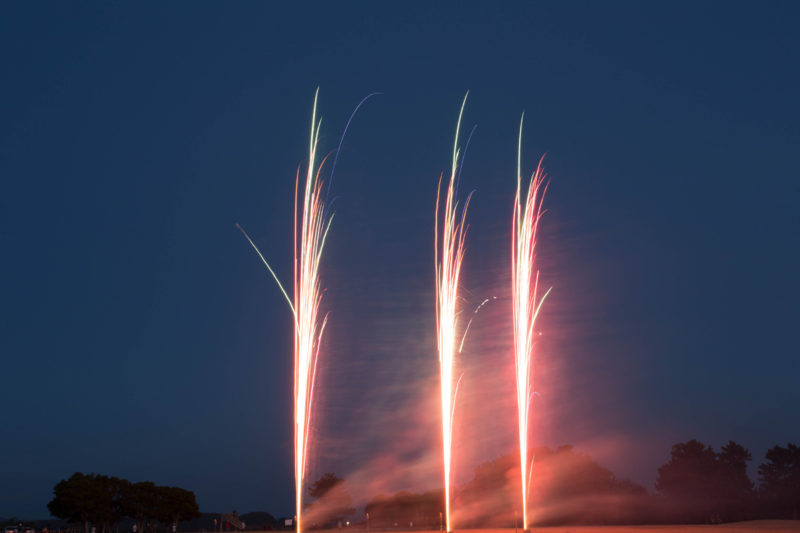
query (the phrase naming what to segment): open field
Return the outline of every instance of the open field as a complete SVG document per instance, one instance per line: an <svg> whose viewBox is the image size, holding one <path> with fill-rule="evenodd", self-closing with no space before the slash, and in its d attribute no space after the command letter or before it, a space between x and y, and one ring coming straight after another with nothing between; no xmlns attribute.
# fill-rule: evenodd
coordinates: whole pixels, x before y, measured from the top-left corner
<svg viewBox="0 0 800 533"><path fill-rule="evenodd" d="M706 533L733 532L746 533L750 532L779 533L800 533L800 521L768 520L761 520L715 525L645 525L609 526L567 526L534 528L534 532L549 533ZM512 529L499 529L501 530L470 530L476 533L480 531L486 533L490 531L500 533L511 533Z"/></svg>
<svg viewBox="0 0 800 533"><path fill-rule="evenodd" d="M721 533L725 532L746 533L762 532L767 533L800 533L800 520L758 520L716 525L634 525L612 526L566 526L533 528L533 533ZM513 533L515 529L455 529L456 533ZM400 530L390 529L391 533L441 533L437 530ZM339 532L344 530L335 529L330 532L335 531ZM517 529L517 533L522 533L522 529ZM384 531L379 529L374 529L370 531Z"/></svg>
<svg viewBox="0 0 800 533"><path fill-rule="evenodd" d="M600 526L567 526L534 528L534 532L549 533L691 533L712 533L732 531L742 533L750 532L789 533L800 533L800 521L763 520L714 525L650 525ZM495 533L511 533L513 529L499 529L497 530L464 530L464 533L470 532Z"/></svg>
<svg viewBox="0 0 800 533"><path fill-rule="evenodd" d="M654 525L608 526L567 526L535 528L535 532L548 533L687 533L705 533L732 532L745 533L749 532L782 533L800 533L800 521L784 520L760 520L714 525ZM514 530L495 530L507 533Z"/></svg>

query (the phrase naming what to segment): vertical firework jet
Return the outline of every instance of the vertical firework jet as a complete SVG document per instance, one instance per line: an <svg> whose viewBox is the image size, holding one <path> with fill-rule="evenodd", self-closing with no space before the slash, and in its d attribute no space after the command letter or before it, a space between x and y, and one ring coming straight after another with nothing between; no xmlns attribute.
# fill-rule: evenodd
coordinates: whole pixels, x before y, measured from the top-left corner
<svg viewBox="0 0 800 533"><path fill-rule="evenodd" d="M514 343L519 434L523 523L523 528L528 529L528 516L527 509L532 462L528 467L528 446L529 418L533 392L533 366L535 322L542 304L548 293L549 289L537 304L539 273L535 266L535 253L536 239L539 222L543 214L542 203L546 190L545 179L541 160L530 180L524 202L522 201L521 150L523 120L521 118L518 145L517 178L517 187L512 220L512 247L511 254L513 333Z"/></svg>
<svg viewBox="0 0 800 533"><path fill-rule="evenodd" d="M451 456L454 408L458 385L453 383L453 370L456 348L458 286L464 252L464 244L466 228L465 217L471 195L467 198L459 217L457 201L455 199L459 151L458 143L461 121L467 96L465 95L459 115L454 143L450 178L444 201L441 232L439 226L440 204L442 181L440 177L437 193L435 224L436 295L437 299L436 314L437 340L440 368L444 475L446 532L452 531L450 511Z"/></svg>
<svg viewBox="0 0 800 533"><path fill-rule="evenodd" d="M320 314L320 305L323 294L319 279L319 269L321 256L332 218L326 218L320 173L324 161L317 167L315 163L316 159L320 124L316 117L318 90L314 100L309 148L309 160L301 197L297 196L300 190L300 169L298 168L295 191L294 266L293 299L289 296L273 270L248 235L239 227L275 280L291 308L294 318L294 423L296 518L297 532L303 531L301 518L303 485L306 464L314 383L321 339L328 316Z"/></svg>

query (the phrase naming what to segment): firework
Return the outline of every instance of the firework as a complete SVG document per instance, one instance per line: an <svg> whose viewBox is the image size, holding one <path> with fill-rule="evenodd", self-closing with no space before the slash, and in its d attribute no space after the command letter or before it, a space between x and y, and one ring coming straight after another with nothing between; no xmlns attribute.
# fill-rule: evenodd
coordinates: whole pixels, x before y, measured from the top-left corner
<svg viewBox="0 0 800 533"><path fill-rule="evenodd" d="M465 218L471 195L467 199L459 214L458 204L455 199L459 152L458 143L461 121L466 100L466 94L459 114L453 150L451 172L444 200L441 230L439 222L442 181L440 177L437 193L435 227L436 300L437 343L440 369L442 422L446 531L452 531L450 509L451 456L454 408L458 385L453 383L454 359L457 351L456 340L458 322L457 317L458 286L464 252L464 243L466 231Z"/></svg>
<svg viewBox="0 0 800 533"><path fill-rule="evenodd" d="M533 365L535 324L540 308L550 289L538 300L539 271L536 267L536 240L539 223L543 214L542 201L547 188L541 160L531 178L523 201L521 166L522 118L519 133L517 171L517 186L512 221L512 247L511 254L513 333L515 361L520 453L523 528L528 529L528 499L532 468L532 459L529 470L528 461L528 441L530 408L533 396Z"/></svg>
<svg viewBox="0 0 800 533"><path fill-rule="evenodd" d="M294 281L293 294L291 298L270 266L248 235L239 227L277 283L292 311L294 319L294 429L296 516L297 532L302 531L302 503L303 483L306 465L315 375L321 340L328 317L319 311L323 293L319 278L320 260L332 218L326 216L320 174L324 161L317 167L316 160L320 123L316 116L318 90L314 99L309 147L309 160L304 182L301 190L299 166L296 178L295 194L294 261Z"/></svg>

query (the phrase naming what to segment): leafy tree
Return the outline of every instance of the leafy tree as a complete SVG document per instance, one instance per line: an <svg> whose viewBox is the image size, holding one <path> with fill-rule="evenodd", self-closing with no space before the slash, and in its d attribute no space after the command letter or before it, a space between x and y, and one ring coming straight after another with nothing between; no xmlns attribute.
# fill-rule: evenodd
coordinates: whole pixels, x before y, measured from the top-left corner
<svg viewBox="0 0 800 533"><path fill-rule="evenodd" d="M546 500L555 500L589 494L631 493L641 494L645 493L644 488L628 480L620 480L608 469L602 466L592 459L589 455L577 452L570 446L562 446L553 451L545 447L534 450L533 476L539 479L538 485L543 492L540 496Z"/></svg>
<svg viewBox="0 0 800 533"><path fill-rule="evenodd" d="M179 522L193 519L201 516L195 495L192 491L177 487L164 487L156 487L158 498L158 507L157 512L159 521L164 524L166 529L169 531L170 526Z"/></svg>
<svg viewBox="0 0 800 533"><path fill-rule="evenodd" d="M747 473L747 464L752 458L750 452L742 446L733 441L729 441L717 455L717 463L719 471L719 478L718 493L721 500L721 519L725 521L739 521L752 518L754 503L754 485Z"/></svg>
<svg viewBox="0 0 800 533"><path fill-rule="evenodd" d="M82 523L85 533L89 532L89 523L95 521L99 513L98 509L103 503L103 498L94 474L85 475L77 471L69 479L60 481L54 488L54 498L48 504L48 509L53 516L72 522Z"/></svg>
<svg viewBox="0 0 800 533"><path fill-rule="evenodd" d="M672 447L670 461L659 468L656 483L657 490L664 495L677 511L675 518L697 522L740 520L748 517L751 512L753 493L753 485L747 475L747 462L751 460L750 452L737 443L730 441L717 454L712 447L703 444L696 440L676 444Z"/></svg>
<svg viewBox="0 0 800 533"><path fill-rule="evenodd" d="M122 495L122 511L124 515L134 519L137 524L137 531L144 533L144 526L148 523L153 523L158 521L159 495L156 485L152 482L138 482L130 484L124 487Z"/></svg>
<svg viewBox="0 0 800 533"><path fill-rule="evenodd" d="M90 523L100 526L103 533L118 525L124 515L123 502L123 494L126 486L129 482L118 478L92 474L87 475L77 472L68 479L60 481L54 488L54 499L48 504L48 508L53 516L73 522L83 523L84 531L88 532Z"/></svg>
<svg viewBox="0 0 800 533"><path fill-rule="evenodd" d="M309 489L309 495L315 499L319 499L332 490L334 487L343 482L343 479L340 478L333 473L325 473L323 476L312 484Z"/></svg>
<svg viewBox="0 0 800 533"><path fill-rule="evenodd" d="M785 448L777 445L766 452L767 461L759 466L760 493L772 511L783 517L790 517L797 520L800 507L800 447L790 443Z"/></svg>
<svg viewBox="0 0 800 533"><path fill-rule="evenodd" d="M676 518L693 522L707 522L711 519L718 502L715 501L717 477L716 454L711 447L693 439L687 442L672 445L670 461L659 468L656 483L656 489L665 496L680 513Z"/></svg>
<svg viewBox="0 0 800 533"><path fill-rule="evenodd" d="M91 513L88 520L101 528L101 533L111 532L115 527L118 529L119 524L124 515L122 497L125 485L130 483L127 481L113 476L97 475L93 475L91 483L94 502Z"/></svg>
<svg viewBox="0 0 800 533"><path fill-rule="evenodd" d="M90 523L100 527L102 533L113 533L114 528L119 533L119 523L125 515L137 521L138 531L144 533L149 525L153 527L159 522L167 525L195 518L200 516L199 509L193 492L177 487L159 487L151 482L132 483L126 480L111 476L76 473L68 479L60 481L54 488L54 498L48 505L51 514L62 519L83 524L84 532L88 533Z"/></svg>
<svg viewBox="0 0 800 533"><path fill-rule="evenodd" d="M315 499L307 511L308 521L318 526L323 526L332 522L338 522L355 513L350 495L345 486L344 480L331 473L326 473L309 487L309 495Z"/></svg>
<svg viewBox="0 0 800 533"><path fill-rule="evenodd" d="M555 450L545 447L533 449L529 455L533 458L528 497L528 518L533 524L544 525L591 523L629 523L635 521L647 499L646 489L630 481L618 479L614 474L587 455L576 451L570 446L563 446ZM456 492L456 505L461 516L459 523L470 528L493 527L512 527L521 520L521 488L519 454L511 453L481 464L475 470L474 478Z"/></svg>
<svg viewBox="0 0 800 533"><path fill-rule="evenodd" d="M684 443L679 443L672 446L670 461L659 468L656 483L656 489L664 494L685 497L702 497L708 495L708 490L716 465L716 455L711 446L707 446L694 439Z"/></svg>

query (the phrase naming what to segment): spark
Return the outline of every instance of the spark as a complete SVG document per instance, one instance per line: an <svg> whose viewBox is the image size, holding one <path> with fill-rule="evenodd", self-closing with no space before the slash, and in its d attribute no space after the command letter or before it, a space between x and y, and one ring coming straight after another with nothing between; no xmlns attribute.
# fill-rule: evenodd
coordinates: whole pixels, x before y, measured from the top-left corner
<svg viewBox="0 0 800 533"><path fill-rule="evenodd" d="M321 120L317 120L317 104L319 88L314 97L309 145L309 160L300 197L300 166L297 171L295 188L294 237L294 281L293 294L291 299L276 274L254 243L241 227L237 225L266 266L289 304L294 320L294 434L296 517L296 527L298 532L302 531L303 489L309 438L314 386L321 341L327 321L327 314L321 313L320 306L324 292L320 285L319 269L322 254L333 216L326 216L320 175L325 159L318 166L316 162Z"/></svg>
<svg viewBox="0 0 800 533"><path fill-rule="evenodd" d="M476 307L473 313L468 322L462 337L458 352L461 353L463 350L464 344L471 325L475 317L484 305L493 300L497 299L496 295L491 297L492 298L487 298L480 304Z"/></svg>
<svg viewBox="0 0 800 533"><path fill-rule="evenodd" d="M530 488L533 462L528 466L528 442L530 410L534 394L533 389L533 376L535 323L542 305L550 289L538 300L539 271L536 267L536 247L538 226L543 214L542 203L547 187L541 159L531 178L523 201L521 165L523 115L520 122L517 168L517 186L512 221L512 248L511 252L512 280L512 310L519 434L523 520L523 528L528 529L528 499Z"/></svg>
<svg viewBox="0 0 800 533"><path fill-rule="evenodd" d="M464 245L466 230L465 217L470 200L470 193L459 213L458 203L455 198L458 169L459 148L458 144L461 122L468 93L464 97L458 119L453 150L450 177L444 200L441 230L439 221L442 184L442 177L440 177L437 192L435 223L435 239L437 348L439 353L440 371L443 448L446 532L452 531L450 509L451 457L454 408L461 377L453 388L453 375L458 323L457 314L458 289L464 250Z"/></svg>

